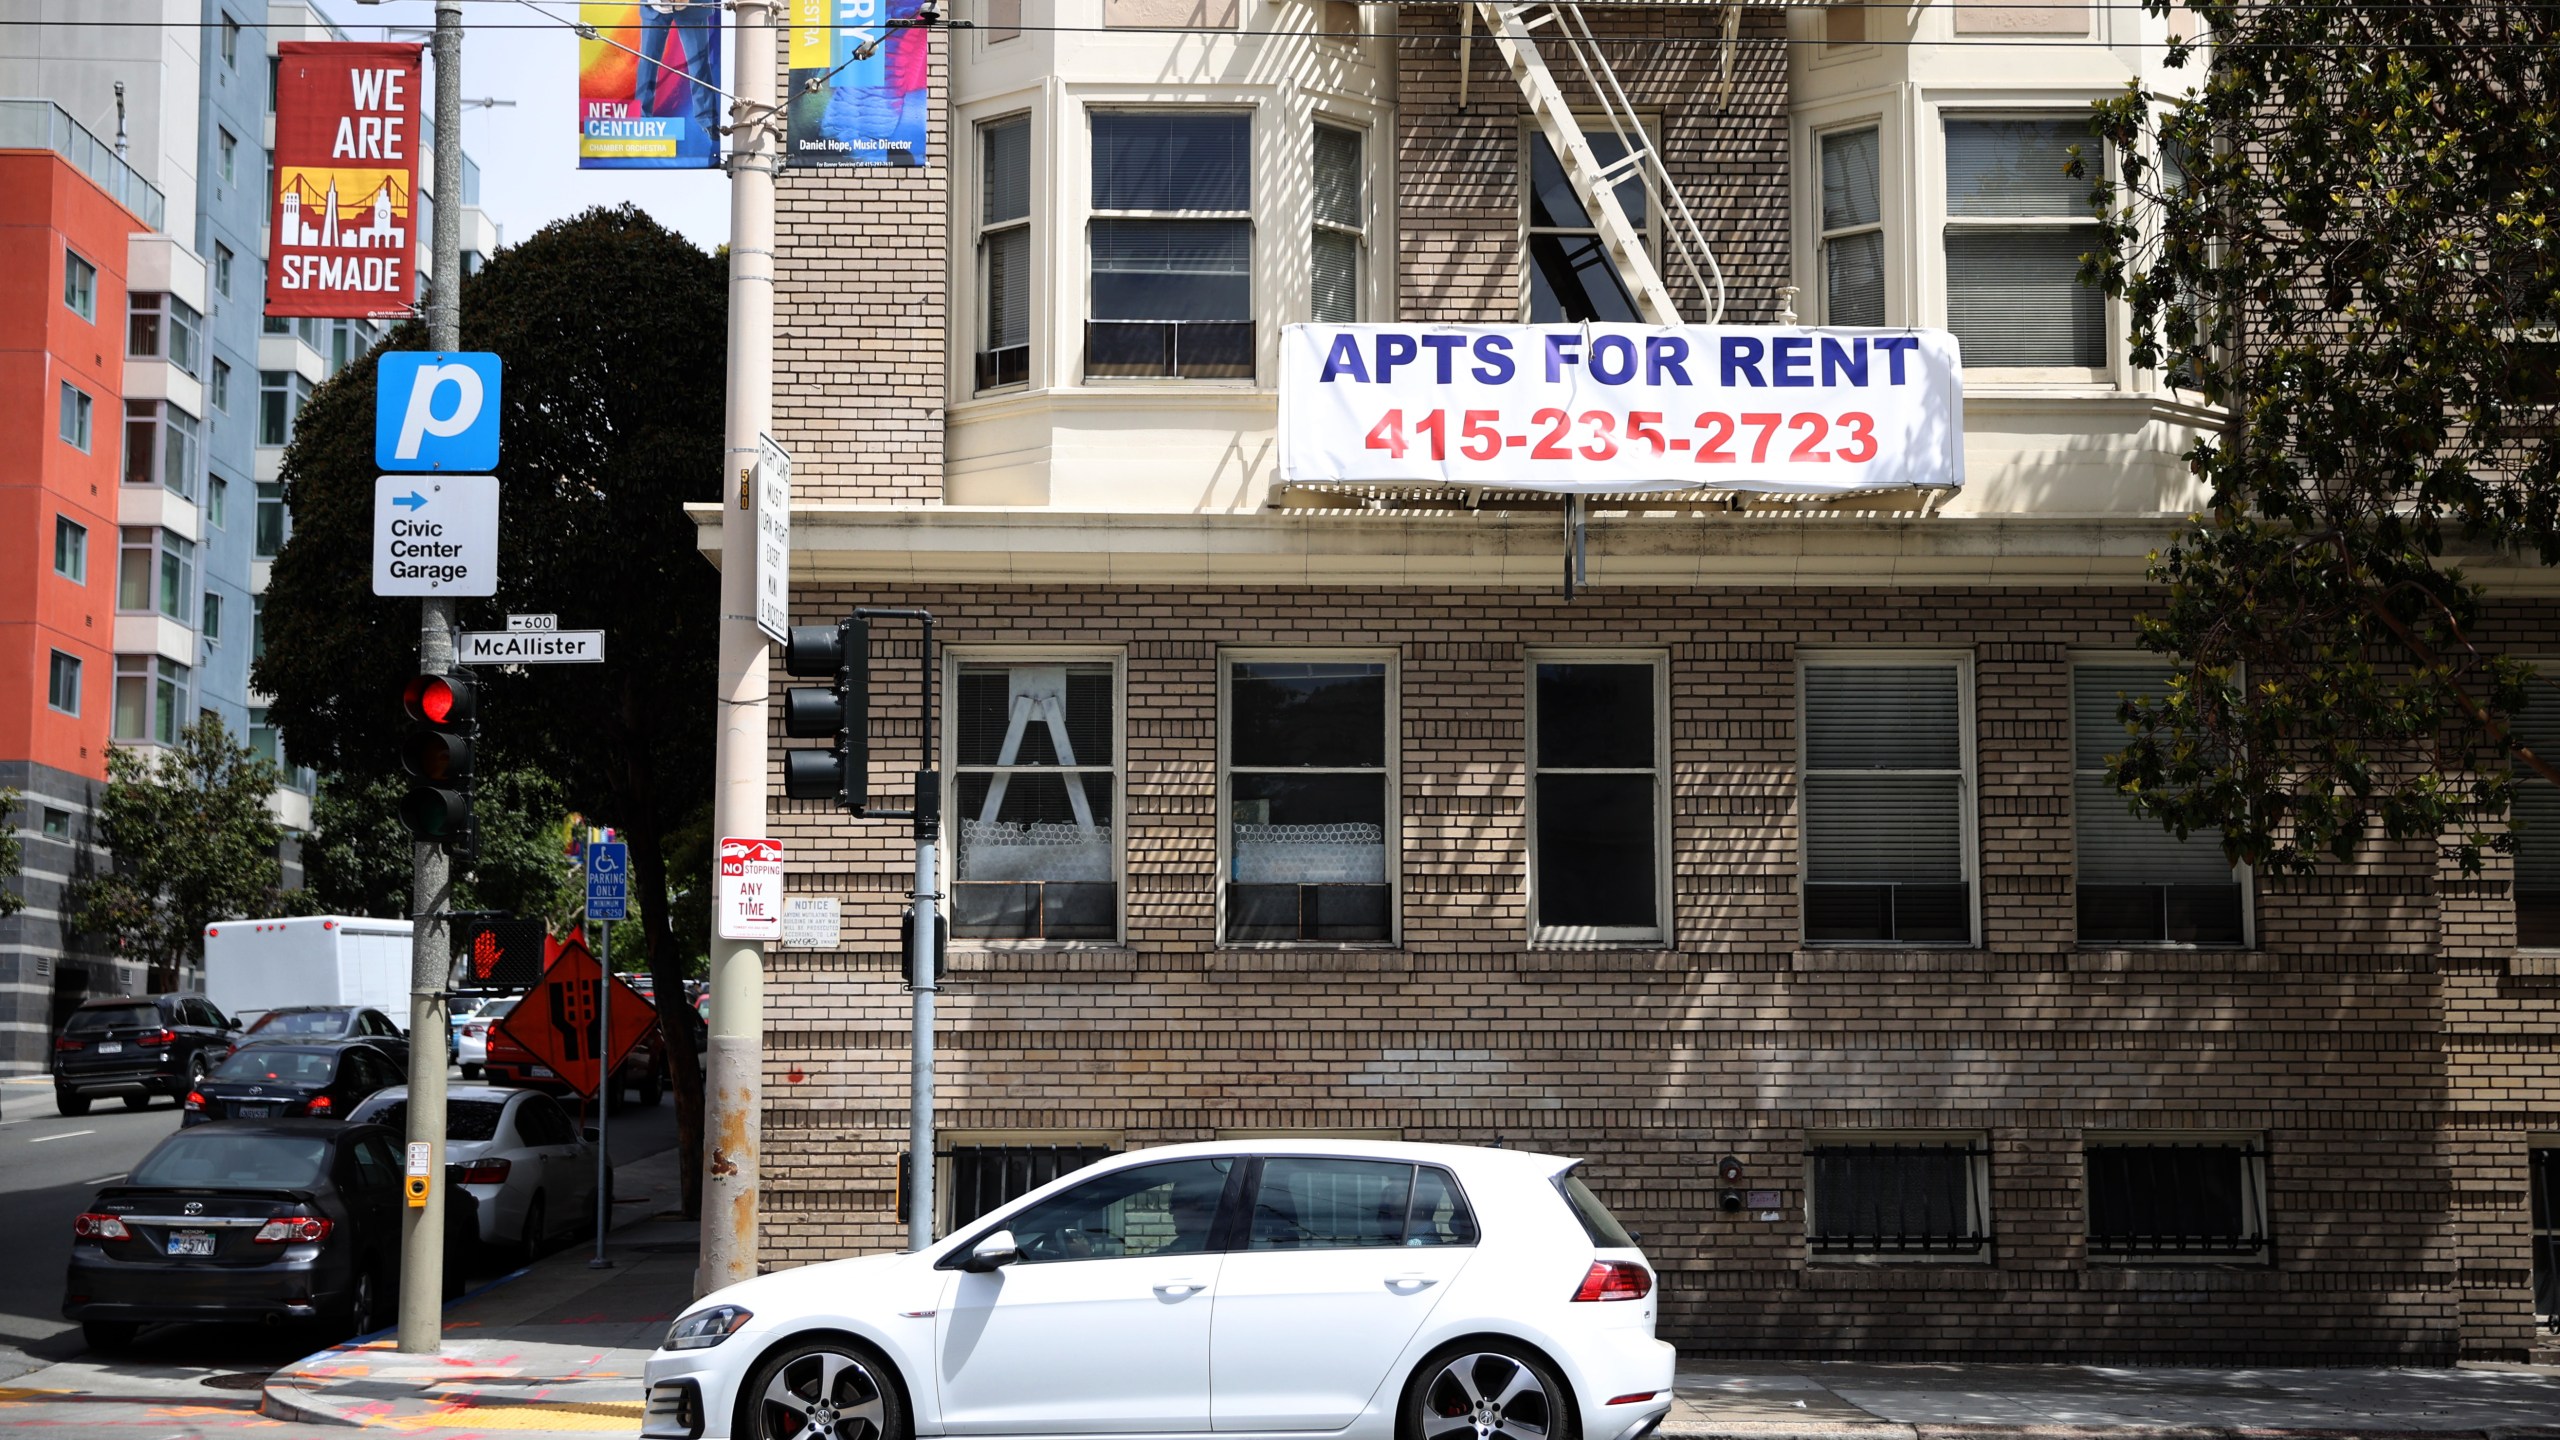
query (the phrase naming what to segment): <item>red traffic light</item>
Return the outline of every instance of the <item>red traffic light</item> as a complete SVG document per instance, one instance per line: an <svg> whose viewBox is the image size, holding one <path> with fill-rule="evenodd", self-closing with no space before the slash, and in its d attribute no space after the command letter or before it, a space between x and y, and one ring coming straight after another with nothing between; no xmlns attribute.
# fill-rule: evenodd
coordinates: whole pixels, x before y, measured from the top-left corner
<svg viewBox="0 0 2560 1440"><path fill-rule="evenodd" d="M455 677L420 674L411 680L404 691L404 707L413 719L440 726L465 723L473 717L473 688L469 682Z"/></svg>

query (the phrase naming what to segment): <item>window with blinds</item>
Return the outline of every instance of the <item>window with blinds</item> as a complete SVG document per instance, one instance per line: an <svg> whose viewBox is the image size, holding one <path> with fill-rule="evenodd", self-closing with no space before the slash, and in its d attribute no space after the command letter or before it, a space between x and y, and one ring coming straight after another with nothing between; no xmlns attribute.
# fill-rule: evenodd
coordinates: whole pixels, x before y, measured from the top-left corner
<svg viewBox="0 0 2560 1440"><path fill-rule="evenodd" d="M1879 130L1872 127L1821 136L1823 317L1826 324L1838 326L1880 326L1884 323L1884 238L1880 212Z"/></svg>
<svg viewBox="0 0 2560 1440"><path fill-rule="evenodd" d="M2518 947L2560 949L2560 790L2528 768L2518 764L2512 812L2514 841L2514 898ZM2530 685L2528 708L2513 720L2515 734L2547 762L2560 762L2560 683L2545 679Z"/></svg>
<svg viewBox="0 0 2560 1440"><path fill-rule="evenodd" d="M1251 270L1250 115L1236 112L1096 111L1092 113L1092 206L1086 372L1094 377L1252 378L1254 373Z"/></svg>
<svg viewBox="0 0 2560 1440"><path fill-rule="evenodd" d="M1534 930L1541 941L1655 942L1662 937L1660 763L1657 714L1661 670L1657 660L1541 659L1533 665L1532 766Z"/></svg>
<svg viewBox="0 0 2560 1440"><path fill-rule="evenodd" d="M2106 327L2101 291L2079 282L2080 255L2094 247L2096 220L2088 213L2087 183L2064 172L2073 145L2097 146L2082 119L2055 119L1947 120L1944 125L1946 198L1945 248L1948 328L1958 337L1966 367L2100 367L2106 364Z"/></svg>
<svg viewBox="0 0 2560 1440"><path fill-rule="evenodd" d="M1311 246L1311 320L1321 323L1353 323L1358 322L1363 243L1363 141L1359 131L1319 123L1313 127L1312 162L1313 231Z"/></svg>
<svg viewBox="0 0 2560 1440"><path fill-rule="evenodd" d="M1804 667L1802 808L1804 936L1811 943L1963 944L1973 940L1969 806L1968 668L1960 659L1875 663L1812 661Z"/></svg>
<svg viewBox="0 0 2560 1440"><path fill-rule="evenodd" d="M1633 322L1638 319L1632 298L1602 245L1597 228L1546 139L1531 123L1524 127L1529 161L1526 179L1528 320L1532 323ZM1614 193L1630 221L1651 243L1650 208L1646 182L1640 174L1617 184ZM1604 123L1595 121L1584 133L1598 161L1605 169L1625 158L1626 146Z"/></svg>
<svg viewBox="0 0 2560 1440"><path fill-rule="evenodd" d="M951 889L951 930L954 938L1035 941L1109 941L1118 938L1119 852L1115 830L1116 674L1111 660L966 660L958 663L952 689L953 830L956 858Z"/></svg>
<svg viewBox="0 0 2560 1440"><path fill-rule="evenodd" d="M1029 177L1030 123L1028 116L1015 116L980 127L983 178L979 241L985 331L976 355L975 386L980 391L1027 383L1031 253Z"/></svg>
<svg viewBox="0 0 2560 1440"><path fill-rule="evenodd" d="M2224 858L2217 835L2175 836L2154 819L2135 815L2129 800L2106 781L2107 756L2123 749L2129 738L2117 712L2124 699L2166 695L2171 670L2166 665L2128 659L2083 662L2072 666L2075 866L2078 940L2083 944L2239 946L2246 943L2245 890L2241 873Z"/></svg>

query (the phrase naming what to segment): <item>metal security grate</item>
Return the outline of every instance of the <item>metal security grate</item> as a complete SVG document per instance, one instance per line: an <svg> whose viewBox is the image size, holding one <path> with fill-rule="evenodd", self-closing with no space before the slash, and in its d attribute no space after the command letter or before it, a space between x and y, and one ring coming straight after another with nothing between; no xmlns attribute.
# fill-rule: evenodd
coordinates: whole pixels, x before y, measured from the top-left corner
<svg viewBox="0 0 2560 1440"><path fill-rule="evenodd" d="M966 1225L997 1208L1056 1179L1116 1153L1107 1146L1033 1145L993 1145L989 1146L959 1146L937 1152L937 1159L944 1163L939 1177L946 1233ZM907 1197L907 1152L901 1155L896 1189L899 1214L905 1212Z"/></svg>
<svg viewBox="0 0 2560 1440"><path fill-rule="evenodd" d="M1908 1255L1977 1256L1987 1253L1991 1240L1988 1201L1988 1145L1978 1140L1952 1143L1924 1142L1825 1144L1810 1147L1809 1245L1816 1255Z"/></svg>
<svg viewBox="0 0 2560 1440"><path fill-rule="evenodd" d="M2092 1256L2123 1258L2178 1256L2258 1258L2269 1252L2266 1152L2256 1141L2090 1144L2086 1150L2089 1220L2088 1248Z"/></svg>

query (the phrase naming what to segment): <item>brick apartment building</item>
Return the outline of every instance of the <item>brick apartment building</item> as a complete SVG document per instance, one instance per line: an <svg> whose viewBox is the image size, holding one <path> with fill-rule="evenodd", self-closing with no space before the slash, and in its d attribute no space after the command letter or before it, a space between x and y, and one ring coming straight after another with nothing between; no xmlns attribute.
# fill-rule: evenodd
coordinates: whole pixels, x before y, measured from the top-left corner
<svg viewBox="0 0 2560 1440"><path fill-rule="evenodd" d="M2126 7L1798 8L1667 6L1594 13L1607 53L1723 267L1725 321L1950 328L1965 344L1965 488L1809 502L1692 492L1591 502L1584 583L1564 594L1565 512L1552 495L1290 485L1274 469L1279 327L1303 319L1502 323L1627 317L1496 47L1455 8L1234 0L1059 0L1035 30L996 0L977 29L937 35L930 161L920 169L786 172L781 189L776 436L795 454L794 618L812 624L862 604L929 607L940 620L951 952L938 1041L944 1223L1080 1150L1313 1130L1573 1153L1662 1269L1664 1332L1693 1354L2363 1361L2525 1356L2553 1307L2551 1179L2560 1149L2560 849L2538 838L2475 878L2390 846L2307 881L2255 878L2127 818L2097 778L2119 693L2157 680L2132 643L2147 554L2198 500L2176 456L2212 417L2125 360L2122 314L2075 282L2080 191L2055 173L2092 100L2150 72L2167 23ZM843 900L841 944L767 958L761 1244L776 1266L900 1244L907 1015L896 936L911 867L905 828L779 797L793 891ZM899 804L919 739L913 634L882 628L873 655L872 793ZM2551 574L2488 565L2505 642L2560 637ZM1627 207L1658 234L1668 198L1628 183Z"/></svg>

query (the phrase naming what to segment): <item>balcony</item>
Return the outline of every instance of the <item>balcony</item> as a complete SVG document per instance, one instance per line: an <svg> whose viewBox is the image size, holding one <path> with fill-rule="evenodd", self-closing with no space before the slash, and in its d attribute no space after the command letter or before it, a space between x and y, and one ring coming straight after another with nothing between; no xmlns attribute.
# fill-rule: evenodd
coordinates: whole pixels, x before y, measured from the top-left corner
<svg viewBox="0 0 2560 1440"><path fill-rule="evenodd" d="M166 203L163 194L115 154L113 147L97 138L56 105L47 100L0 99L0 148L50 149L62 155L154 231L165 229Z"/></svg>

